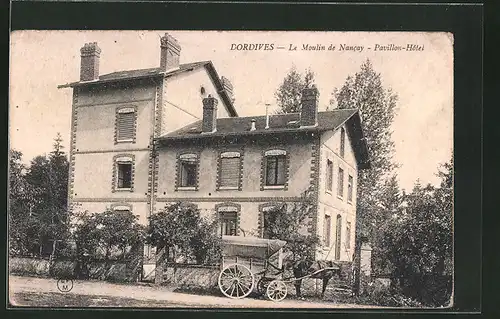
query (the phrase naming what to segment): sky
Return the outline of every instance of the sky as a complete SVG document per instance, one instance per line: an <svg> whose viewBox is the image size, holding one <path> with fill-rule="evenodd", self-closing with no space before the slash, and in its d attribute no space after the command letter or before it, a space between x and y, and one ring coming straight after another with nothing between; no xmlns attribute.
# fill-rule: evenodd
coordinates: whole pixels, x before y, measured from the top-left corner
<svg viewBox="0 0 500 319"><path fill-rule="evenodd" d="M333 89L341 87L349 75L354 75L366 59L370 59L375 70L381 74L383 86L398 95L398 111L392 126L392 138L395 143L394 161L401 164L397 171L400 187L409 191L418 178L422 184L437 184L439 180L436 175L439 165L449 161L453 147L453 35L448 33L402 32L338 32L188 31L33 31L16 31L11 34L9 127L10 147L23 152L23 159L27 164L33 157L50 152L56 134L61 132L64 147L69 150L71 111L71 89L57 89L58 85L79 80L80 49L86 42L97 42L102 51L100 61L100 74L123 70L159 67L160 37L167 32L176 38L181 46L180 63L211 60L220 75L230 79L234 87L236 106L240 116L265 115L265 104L270 103L272 109L276 104L274 93L293 65L301 73L310 68L315 74L315 81L320 94L319 109L326 110ZM387 47L392 44L406 47L409 43L422 47L421 51L385 51L375 50L376 45ZM230 50L237 44L273 44L275 50ZM339 51L340 45L357 46L358 51ZM325 50L302 50L304 44L311 46L324 46ZM327 50L330 45L335 46L335 50ZM292 52L289 47L298 47Z"/></svg>

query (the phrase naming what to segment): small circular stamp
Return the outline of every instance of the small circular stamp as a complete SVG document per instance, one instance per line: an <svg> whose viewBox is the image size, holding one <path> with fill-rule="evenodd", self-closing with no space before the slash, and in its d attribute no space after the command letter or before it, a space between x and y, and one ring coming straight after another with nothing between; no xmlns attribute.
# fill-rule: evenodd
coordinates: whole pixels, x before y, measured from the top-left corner
<svg viewBox="0 0 500 319"><path fill-rule="evenodd" d="M59 279L57 282L57 287L59 291L64 292L70 292L73 288L73 281L70 279Z"/></svg>

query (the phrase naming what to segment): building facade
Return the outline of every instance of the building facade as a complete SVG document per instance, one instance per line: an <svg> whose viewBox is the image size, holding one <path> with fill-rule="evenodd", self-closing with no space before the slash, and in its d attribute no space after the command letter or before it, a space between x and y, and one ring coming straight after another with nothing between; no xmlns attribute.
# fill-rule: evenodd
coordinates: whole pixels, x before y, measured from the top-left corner
<svg viewBox="0 0 500 319"><path fill-rule="evenodd" d="M184 201L196 204L203 214L210 214L219 220L219 232L224 235L242 235L267 236L266 213L280 205L303 200L303 194L308 190L312 198L313 212L303 230L320 235L322 247L317 254L318 259L351 260L354 248L354 236L356 216L356 191L358 170L370 167L358 110L352 109L318 112L318 95L316 89L303 90L301 112L273 116L239 117L233 104L232 87L227 79L219 77L212 63L207 61L179 65L180 45L171 36L165 35L161 41L160 68L119 72L99 76L98 71L100 50L95 43L86 45L82 49L81 81L63 86L73 88L73 116L71 146L69 203L73 209L99 213L106 209L129 210L138 215L140 223L147 224L148 217L173 202Z"/></svg>

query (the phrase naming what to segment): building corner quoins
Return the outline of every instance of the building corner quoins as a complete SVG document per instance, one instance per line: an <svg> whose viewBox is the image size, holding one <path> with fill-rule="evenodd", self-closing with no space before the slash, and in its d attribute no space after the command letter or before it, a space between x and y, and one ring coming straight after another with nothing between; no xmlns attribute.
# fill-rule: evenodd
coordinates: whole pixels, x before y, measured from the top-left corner
<svg viewBox="0 0 500 319"><path fill-rule="evenodd" d="M77 124L78 106L79 88L75 87L73 90L72 104L71 127L70 142L69 159L68 192L68 201L67 203L68 207L68 211L71 213L73 210L74 186L75 172L75 161L76 139Z"/></svg>
<svg viewBox="0 0 500 319"><path fill-rule="evenodd" d="M157 139L162 133L162 118L164 105L163 100L165 81L162 80L162 83L157 84L155 87L155 99L153 109L153 127L149 145L148 172L147 192L148 216L150 216L155 213L157 195L159 162L158 155L155 144Z"/></svg>
<svg viewBox="0 0 500 319"><path fill-rule="evenodd" d="M308 229L313 235L317 234L318 225L319 203L319 189L321 177L320 174L321 157L320 138L318 137L313 140L311 147L311 168L310 183L309 187L311 194L312 200L312 204L311 211L313 214L309 220Z"/></svg>

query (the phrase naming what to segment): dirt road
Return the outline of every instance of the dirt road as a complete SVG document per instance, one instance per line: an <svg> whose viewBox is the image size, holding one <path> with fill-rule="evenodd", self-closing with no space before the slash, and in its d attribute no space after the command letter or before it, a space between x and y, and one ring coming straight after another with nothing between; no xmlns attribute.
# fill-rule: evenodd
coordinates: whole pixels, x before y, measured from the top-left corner
<svg viewBox="0 0 500 319"><path fill-rule="evenodd" d="M97 281L74 281L72 290L68 292L61 292L57 285L57 280L53 279L9 276L9 297L12 305L38 307L42 306L61 307L144 307L169 308L173 307L204 308L288 308L296 309L301 308L367 308L367 306L361 306L350 304L339 304L324 302L311 302L288 299L278 302L248 298L238 300L215 296L197 295L173 292L166 287L134 285L123 285Z"/></svg>

